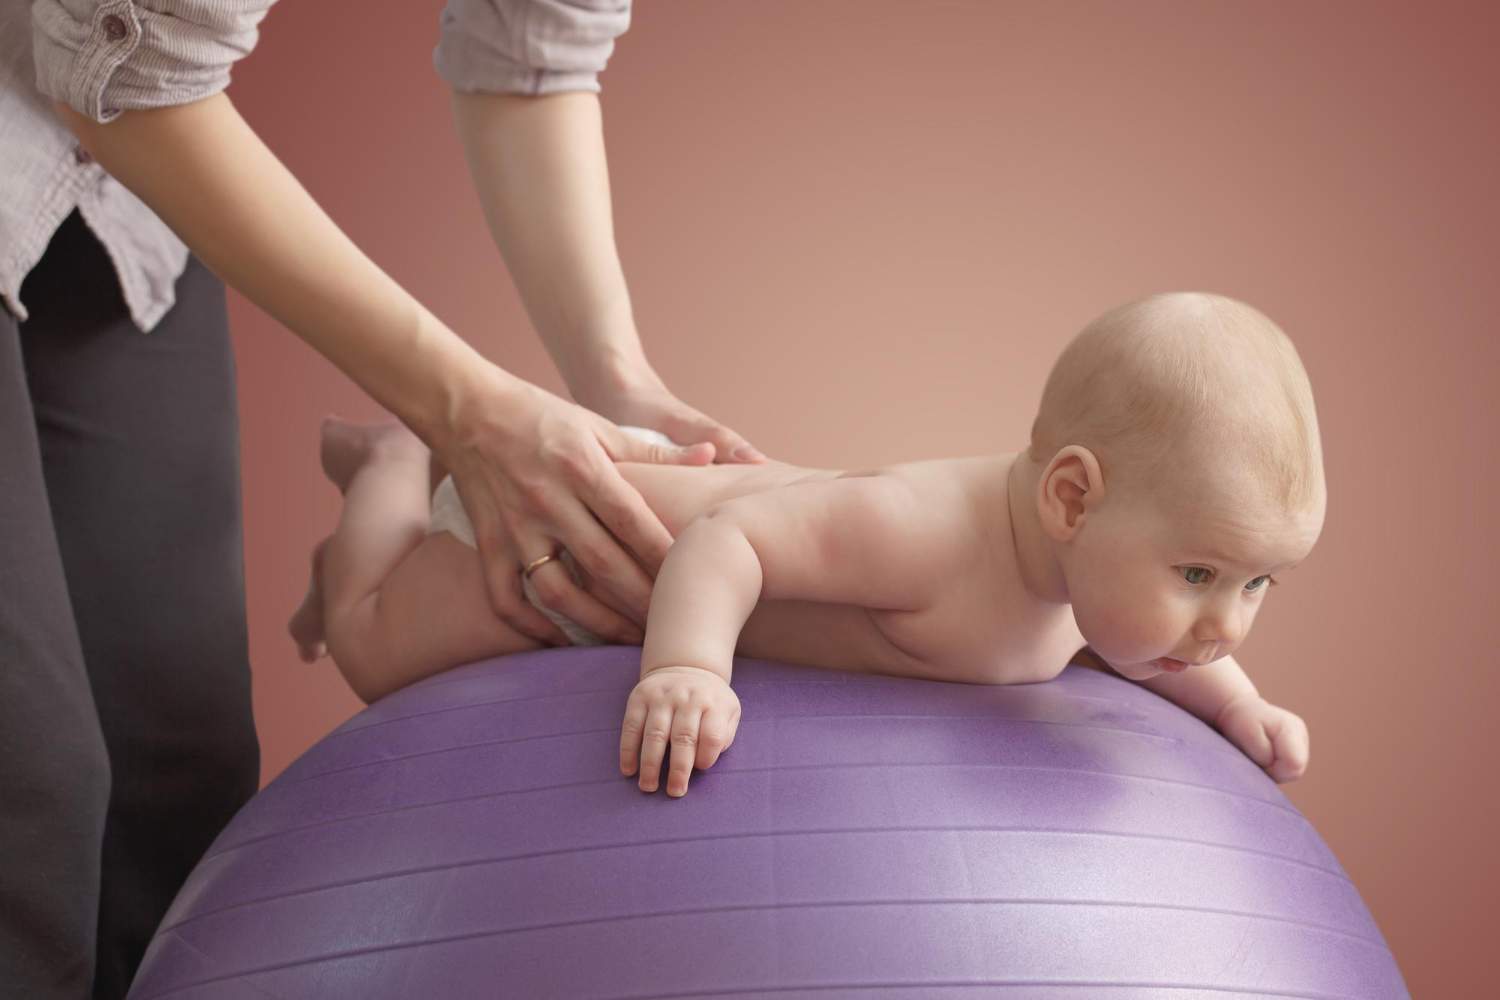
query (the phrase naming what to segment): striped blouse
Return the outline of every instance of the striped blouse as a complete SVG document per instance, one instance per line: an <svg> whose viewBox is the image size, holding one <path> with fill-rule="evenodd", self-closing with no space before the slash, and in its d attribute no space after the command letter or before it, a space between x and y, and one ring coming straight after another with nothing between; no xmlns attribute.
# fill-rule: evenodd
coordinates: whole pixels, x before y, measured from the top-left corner
<svg viewBox="0 0 1500 1000"><path fill-rule="evenodd" d="M101 123L125 111L190 103L222 91L229 83L231 65L254 48L260 23L275 0L0 0L0 302L21 321L28 315L19 294L25 277L41 258L55 230L75 208L106 247L116 268L125 303L138 328L148 332L174 304L174 283L186 265L188 249L143 203L94 164L50 108L56 100ZM598 77L630 19L630 0L450 0L441 14L434 64L445 81L458 91L535 94L599 90Z"/></svg>

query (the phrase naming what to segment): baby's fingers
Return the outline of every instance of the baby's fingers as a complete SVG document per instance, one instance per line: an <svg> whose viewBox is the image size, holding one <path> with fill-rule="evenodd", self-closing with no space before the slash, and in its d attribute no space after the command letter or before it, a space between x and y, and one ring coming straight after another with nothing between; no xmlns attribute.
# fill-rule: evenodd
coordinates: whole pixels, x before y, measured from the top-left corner
<svg viewBox="0 0 1500 1000"><path fill-rule="evenodd" d="M1248 756L1263 768L1268 767L1274 762L1275 752L1273 742L1263 725L1258 722L1247 727L1248 735L1244 750Z"/></svg>
<svg viewBox="0 0 1500 1000"><path fill-rule="evenodd" d="M620 735L619 761L621 773L627 777L635 774L639 763L640 750L647 716L647 700L634 690L628 699Z"/></svg>
<svg viewBox="0 0 1500 1000"><path fill-rule="evenodd" d="M685 707L678 710L672 723L670 763L667 784L667 795L674 797L685 795L697 754L700 724L704 710L699 708Z"/></svg>
<svg viewBox="0 0 1500 1000"><path fill-rule="evenodd" d="M698 769L705 770L713 766L721 754L729 745L733 738L734 726L720 711L711 710L704 713L700 725L695 764Z"/></svg>
<svg viewBox="0 0 1500 1000"><path fill-rule="evenodd" d="M1264 723L1261 719L1247 713L1241 713L1227 720L1223 732L1250 759L1263 768L1269 767L1275 758L1272 741Z"/></svg>
<svg viewBox="0 0 1500 1000"><path fill-rule="evenodd" d="M1309 743L1305 726L1288 722L1274 735L1275 759L1268 770L1271 777L1279 783L1289 782L1298 779L1305 773L1309 757Z"/></svg>
<svg viewBox="0 0 1500 1000"><path fill-rule="evenodd" d="M641 791L650 793L656 791L659 785L660 772L672 730L673 710L670 704L664 702L649 707L643 730L638 784Z"/></svg>

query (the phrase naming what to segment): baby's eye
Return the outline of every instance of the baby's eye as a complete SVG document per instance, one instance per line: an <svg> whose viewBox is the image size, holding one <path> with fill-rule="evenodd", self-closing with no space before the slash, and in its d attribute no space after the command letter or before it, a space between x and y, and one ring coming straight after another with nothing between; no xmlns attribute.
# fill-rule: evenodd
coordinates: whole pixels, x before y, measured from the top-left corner
<svg viewBox="0 0 1500 1000"><path fill-rule="evenodd" d="M1180 571L1183 577L1188 583L1196 585L1209 582L1212 578L1213 574L1211 570L1203 567L1179 567Z"/></svg>
<svg viewBox="0 0 1500 1000"><path fill-rule="evenodd" d="M1249 592L1254 592L1262 589L1266 586L1276 584L1274 578L1267 574L1254 578L1246 584L1245 590Z"/></svg>

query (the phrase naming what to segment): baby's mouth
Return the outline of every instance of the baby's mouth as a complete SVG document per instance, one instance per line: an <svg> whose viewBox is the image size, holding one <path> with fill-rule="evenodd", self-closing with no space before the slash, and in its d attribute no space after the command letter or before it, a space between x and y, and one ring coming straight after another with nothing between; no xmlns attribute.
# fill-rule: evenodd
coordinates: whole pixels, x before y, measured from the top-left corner
<svg viewBox="0 0 1500 1000"><path fill-rule="evenodd" d="M1167 672L1175 673L1183 671L1187 669L1189 664L1183 661L1168 657L1163 657L1155 660L1151 661L1152 665L1161 670Z"/></svg>

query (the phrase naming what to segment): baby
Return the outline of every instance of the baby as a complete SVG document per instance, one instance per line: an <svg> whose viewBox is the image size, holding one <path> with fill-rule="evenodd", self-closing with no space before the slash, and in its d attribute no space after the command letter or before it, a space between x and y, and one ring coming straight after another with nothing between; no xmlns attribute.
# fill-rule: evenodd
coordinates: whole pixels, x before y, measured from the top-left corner
<svg viewBox="0 0 1500 1000"><path fill-rule="evenodd" d="M1268 318L1242 303L1212 294L1157 295L1110 311L1088 325L1063 351L1047 382L1028 448L1017 454L915 462L847 473L780 464L707 466L619 465L676 539L654 583L637 685L626 703L620 746L620 771L654 793L665 762L667 795L685 795L693 768L708 769L734 740L741 710L730 682L734 654L829 668L978 684L1032 683L1052 679L1075 659L1142 684L1213 725L1279 782L1299 778L1308 760L1308 733L1300 717L1265 701L1230 654L1244 640L1271 586L1310 552L1321 530L1326 502L1319 437L1310 385L1291 342ZM435 517L425 447L400 425L362 427L330 421L323 430L323 467L346 496L338 531L315 551L313 588L290 626L306 660L328 651L356 693L367 701L460 663L541 646L500 621L490 609L479 559L450 487L440 486Z"/></svg>

